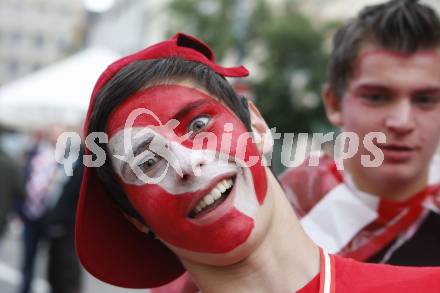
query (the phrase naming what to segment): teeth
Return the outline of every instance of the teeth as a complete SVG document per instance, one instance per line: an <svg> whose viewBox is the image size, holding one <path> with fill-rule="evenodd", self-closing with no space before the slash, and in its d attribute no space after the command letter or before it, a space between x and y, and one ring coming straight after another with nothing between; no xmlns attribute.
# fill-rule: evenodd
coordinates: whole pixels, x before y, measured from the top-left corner
<svg viewBox="0 0 440 293"><path fill-rule="evenodd" d="M211 195L213 198L215 200L221 197L222 192L226 191L224 190L219 190L221 189L217 187L212 190L214 191L211 191Z"/></svg>
<svg viewBox="0 0 440 293"><path fill-rule="evenodd" d="M219 182L221 183L215 188L218 189L220 193L221 193L225 192L227 188L226 185L223 184L223 182Z"/></svg>
<svg viewBox="0 0 440 293"><path fill-rule="evenodd" d="M204 201L206 205L209 205L213 203L215 199L214 198L212 195L213 192L212 191L210 195L209 193L206 197L205 195Z"/></svg>
<svg viewBox="0 0 440 293"><path fill-rule="evenodd" d="M198 213L200 212L208 206L212 204L221 197L222 193L226 191L228 189L233 185L233 183L232 179L226 179L222 181L213 188L213 190L202 199L194 209L195 212Z"/></svg>

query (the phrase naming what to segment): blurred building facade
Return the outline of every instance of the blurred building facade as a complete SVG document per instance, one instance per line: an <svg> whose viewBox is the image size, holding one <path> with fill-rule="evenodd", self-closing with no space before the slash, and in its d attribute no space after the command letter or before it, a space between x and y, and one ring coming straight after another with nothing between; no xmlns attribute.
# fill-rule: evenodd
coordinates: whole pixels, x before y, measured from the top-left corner
<svg viewBox="0 0 440 293"><path fill-rule="evenodd" d="M164 39L167 24L170 20L166 10L170 0L153 1L135 0L115 0L113 6L108 10L100 13L90 12L88 14L89 24L86 43L85 46L92 46L105 47L123 55L128 54L141 49L147 45Z"/></svg>
<svg viewBox="0 0 440 293"><path fill-rule="evenodd" d="M25 75L57 60L74 51L82 45L86 24L86 12L80 0L0 0L0 85L17 78Z"/></svg>

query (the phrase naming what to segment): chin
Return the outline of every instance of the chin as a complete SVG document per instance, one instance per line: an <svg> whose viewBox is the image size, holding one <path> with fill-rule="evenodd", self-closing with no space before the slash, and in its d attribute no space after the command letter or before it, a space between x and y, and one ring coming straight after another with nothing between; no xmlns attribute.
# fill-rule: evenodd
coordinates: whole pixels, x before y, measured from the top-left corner
<svg viewBox="0 0 440 293"><path fill-rule="evenodd" d="M399 165L393 164L386 164L379 166L377 171L373 172L374 176L377 180L397 183L404 182L408 182L414 180L420 176L424 171L414 166L403 164Z"/></svg>
<svg viewBox="0 0 440 293"><path fill-rule="evenodd" d="M217 266L219 267L230 266L240 262L247 258L251 254L253 250L253 245L247 242L229 252L225 253L218 254L206 253L202 253L194 252L175 247L170 246L169 248L173 250L179 257L183 262L187 262L195 263L201 265Z"/></svg>
<svg viewBox="0 0 440 293"><path fill-rule="evenodd" d="M224 253L203 253L195 252L170 245L166 244L172 251L177 254L181 260L185 263L195 263L201 265L206 265L222 267L226 266L230 266L239 263L243 261L251 255L257 248L261 243L261 236L257 231L253 231L247 240L242 244L228 252Z"/></svg>
<svg viewBox="0 0 440 293"><path fill-rule="evenodd" d="M171 245L168 243L164 242L175 254L185 262L197 263L198 264L223 267L221 266L230 266L243 261L255 252L262 243L268 234L268 231L270 227L272 215L271 213L273 205L272 198L268 194L265 202L260 207L254 218L254 222L255 224L251 232L244 242L227 252L221 253L206 253L196 252Z"/></svg>

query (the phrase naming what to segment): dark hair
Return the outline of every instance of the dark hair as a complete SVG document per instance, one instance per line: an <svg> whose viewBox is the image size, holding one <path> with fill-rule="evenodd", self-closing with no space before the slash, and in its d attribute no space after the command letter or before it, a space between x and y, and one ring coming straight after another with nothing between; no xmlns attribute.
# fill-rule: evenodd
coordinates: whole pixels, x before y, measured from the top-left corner
<svg viewBox="0 0 440 293"><path fill-rule="evenodd" d="M145 87L160 84L173 83L185 80L189 80L193 81L211 94L225 103L238 117L244 124L249 132L251 129L251 125L249 112L246 99L237 95L225 78L216 73L204 64L185 60L178 57L169 57L171 58L140 61L136 61L129 64L115 74L113 78L109 80L96 96L88 127L88 133L97 132L106 132L106 128L108 117L115 108L128 97ZM118 184L110 160L107 159L103 166L96 168L97 175L104 185L104 187L116 205L129 215L143 222L142 218L132 206L122 189ZM106 151L108 159L108 152L106 146L95 142Z"/></svg>
<svg viewBox="0 0 440 293"><path fill-rule="evenodd" d="M333 39L333 50L330 56L328 68L328 82L330 87L335 91L336 95L339 99L343 96L349 81L355 70L356 60L361 46L366 42L378 45L386 49L404 53L413 53L420 49L430 49L440 45L440 22L437 14L433 9L425 5L419 4L417 0L393 0L382 4L372 6L368 6L361 11L357 17L351 20L337 31Z"/></svg>

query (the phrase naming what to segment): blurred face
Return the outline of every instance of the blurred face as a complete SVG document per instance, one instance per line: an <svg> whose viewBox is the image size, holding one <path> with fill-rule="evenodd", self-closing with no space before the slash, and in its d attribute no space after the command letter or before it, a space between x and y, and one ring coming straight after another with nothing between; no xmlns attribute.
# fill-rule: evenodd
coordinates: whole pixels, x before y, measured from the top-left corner
<svg viewBox="0 0 440 293"><path fill-rule="evenodd" d="M260 154L257 148L246 135L247 131L243 124L232 111L217 100L196 88L181 84L150 87L130 97L116 108L109 118L107 128L109 136L109 150L112 155L112 162L121 184L130 201L159 238L176 252L187 251L191 253L217 254L230 252L246 242L259 225L256 220L261 206L265 200L267 189L267 182L265 170L260 161ZM259 161L249 168L244 165L252 158Z"/></svg>
<svg viewBox="0 0 440 293"><path fill-rule="evenodd" d="M384 162L379 168L362 168L360 158L361 154L370 154L361 143L359 151L350 163L351 171L360 173L383 182L393 182L405 180L416 180L427 176L428 166L439 143L440 131L440 55L437 50L419 51L413 54L406 55L371 46L365 46L360 52L358 59L356 72L349 84L340 106L330 117L334 124L341 126L344 131L351 131L357 133L362 141L363 137L370 132L383 132L386 136L386 143L378 145L384 155Z"/></svg>

